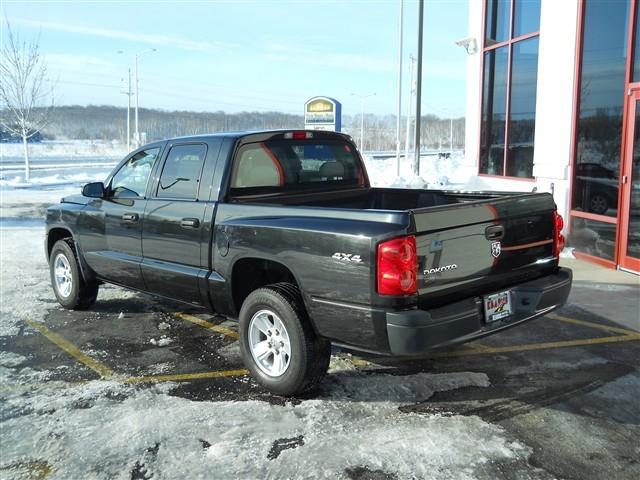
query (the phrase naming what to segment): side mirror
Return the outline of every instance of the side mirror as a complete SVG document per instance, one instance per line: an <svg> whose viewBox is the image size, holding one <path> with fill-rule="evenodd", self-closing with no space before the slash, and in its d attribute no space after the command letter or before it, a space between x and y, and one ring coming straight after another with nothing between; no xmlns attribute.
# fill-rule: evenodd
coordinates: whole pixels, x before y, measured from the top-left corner
<svg viewBox="0 0 640 480"><path fill-rule="evenodd" d="M87 184L83 186L82 191L82 195L86 197L95 198L105 198L105 188L103 182L93 182Z"/></svg>

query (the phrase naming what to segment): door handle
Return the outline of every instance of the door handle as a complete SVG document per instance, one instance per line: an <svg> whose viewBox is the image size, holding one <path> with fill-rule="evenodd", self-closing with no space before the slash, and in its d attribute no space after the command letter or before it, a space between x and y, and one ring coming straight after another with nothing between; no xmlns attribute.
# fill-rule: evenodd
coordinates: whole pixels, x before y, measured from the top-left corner
<svg viewBox="0 0 640 480"><path fill-rule="evenodd" d="M499 240L503 238L504 236L504 227L501 225L494 225L486 228L485 233L485 237L489 240Z"/></svg>
<svg viewBox="0 0 640 480"><path fill-rule="evenodd" d="M183 218L181 221L181 226L185 228L198 228L200 224L200 221L196 218Z"/></svg>
<svg viewBox="0 0 640 480"><path fill-rule="evenodd" d="M137 222L139 217L137 213L126 213L122 215L122 220L126 222Z"/></svg>

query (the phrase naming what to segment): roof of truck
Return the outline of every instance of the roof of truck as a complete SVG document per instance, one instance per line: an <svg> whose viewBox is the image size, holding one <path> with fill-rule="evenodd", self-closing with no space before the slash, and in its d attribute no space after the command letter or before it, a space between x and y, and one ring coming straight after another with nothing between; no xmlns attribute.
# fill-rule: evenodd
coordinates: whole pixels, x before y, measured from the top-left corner
<svg viewBox="0 0 640 480"><path fill-rule="evenodd" d="M347 134L340 132L317 130L310 130L292 128L288 129L251 130L243 131L221 132L176 137L164 140L166 141L183 140L191 140L211 138L218 138L222 137L227 138L239 138L251 135L263 135L280 134L288 132L310 132L319 137L337 135L350 138Z"/></svg>

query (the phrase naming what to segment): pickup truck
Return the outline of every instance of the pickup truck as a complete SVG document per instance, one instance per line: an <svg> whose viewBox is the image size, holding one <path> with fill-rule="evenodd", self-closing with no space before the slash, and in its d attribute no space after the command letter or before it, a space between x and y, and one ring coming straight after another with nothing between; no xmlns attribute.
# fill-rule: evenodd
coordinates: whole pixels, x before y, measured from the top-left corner
<svg viewBox="0 0 640 480"><path fill-rule="evenodd" d="M350 137L341 133L303 130L227 133L178 138L149 144L130 153L103 182L86 184L81 195L69 196L47 210L45 246L54 293L62 307L86 310L96 301L99 285L105 282L202 307L239 321L240 345L244 363L258 382L274 393L293 396L310 388L327 372L332 344L352 350L408 358L424 356L430 351L483 337L546 314L565 303L571 288L572 272L557 265L564 243L562 218L558 215L552 195L545 193L516 194L372 188L362 159Z"/></svg>

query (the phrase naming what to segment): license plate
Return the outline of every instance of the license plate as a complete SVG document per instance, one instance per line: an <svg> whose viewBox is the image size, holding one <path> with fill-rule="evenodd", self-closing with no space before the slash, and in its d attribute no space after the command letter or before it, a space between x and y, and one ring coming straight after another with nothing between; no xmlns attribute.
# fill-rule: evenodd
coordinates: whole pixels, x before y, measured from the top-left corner
<svg viewBox="0 0 640 480"><path fill-rule="evenodd" d="M509 291L506 291L490 295L484 297L484 309L486 322L491 322L499 320L509 316L512 314L512 310L510 293Z"/></svg>

